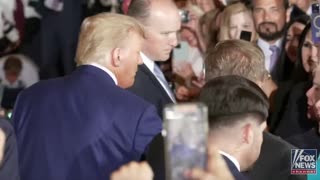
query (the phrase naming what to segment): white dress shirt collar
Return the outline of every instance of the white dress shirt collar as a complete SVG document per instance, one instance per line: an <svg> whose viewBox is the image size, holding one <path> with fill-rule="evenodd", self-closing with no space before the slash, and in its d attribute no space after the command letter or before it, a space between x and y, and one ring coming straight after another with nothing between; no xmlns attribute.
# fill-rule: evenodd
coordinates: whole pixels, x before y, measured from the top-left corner
<svg viewBox="0 0 320 180"><path fill-rule="evenodd" d="M240 165L237 159L232 156L231 155L220 150L219 149L219 153L225 156L231 161L232 161L234 165L235 165L239 172L240 172Z"/></svg>
<svg viewBox="0 0 320 180"><path fill-rule="evenodd" d="M118 84L118 82L115 75L108 69L105 67L96 63L91 63L87 65L91 65L94 66L102 70L108 74L112 79L117 86Z"/></svg>
<svg viewBox="0 0 320 180"><path fill-rule="evenodd" d="M155 62L147 57L144 53L140 52L141 57L143 62L156 78L166 92L172 101L175 103L176 101L171 89L167 89L170 87L166 87L166 86L156 75L154 71L154 66L156 66Z"/></svg>
<svg viewBox="0 0 320 180"><path fill-rule="evenodd" d="M154 61L153 61L147 57L144 53L140 52L141 57L143 62L152 73L154 74L154 68L155 64Z"/></svg>
<svg viewBox="0 0 320 180"><path fill-rule="evenodd" d="M270 44L266 41L260 38L259 38L257 42L258 46L262 48L263 49L270 49L268 48L272 45L271 44ZM274 46L275 45L281 49L281 47L283 39L282 38L278 40L273 44Z"/></svg>

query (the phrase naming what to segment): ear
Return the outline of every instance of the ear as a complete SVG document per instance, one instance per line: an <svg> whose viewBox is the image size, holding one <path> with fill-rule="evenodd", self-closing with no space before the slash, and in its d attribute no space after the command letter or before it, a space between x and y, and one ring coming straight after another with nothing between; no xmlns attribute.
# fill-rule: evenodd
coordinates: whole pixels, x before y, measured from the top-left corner
<svg viewBox="0 0 320 180"><path fill-rule="evenodd" d="M111 53L111 60L112 66L117 67L119 67L121 65L120 54L120 50L122 49L118 48L114 48Z"/></svg>
<svg viewBox="0 0 320 180"><path fill-rule="evenodd" d="M266 131L268 130L268 127L266 121L262 123L261 124L260 126L261 130Z"/></svg>
<svg viewBox="0 0 320 180"><path fill-rule="evenodd" d="M253 140L253 136L254 134L252 124L248 123L246 123L242 128L242 142L246 144L251 144Z"/></svg>

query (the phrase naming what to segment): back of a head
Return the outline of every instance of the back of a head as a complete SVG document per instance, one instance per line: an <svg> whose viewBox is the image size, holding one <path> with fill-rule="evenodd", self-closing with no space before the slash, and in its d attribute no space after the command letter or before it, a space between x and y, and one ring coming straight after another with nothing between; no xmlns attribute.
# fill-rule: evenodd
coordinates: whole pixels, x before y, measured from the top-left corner
<svg viewBox="0 0 320 180"><path fill-rule="evenodd" d="M228 75L238 75L246 78L256 83L261 82L266 78L267 72L264 65L264 55L262 51L256 44L242 40L227 40L219 43L214 47L209 47L205 59L205 63L206 79L207 81L214 78L221 76Z"/></svg>
<svg viewBox="0 0 320 180"><path fill-rule="evenodd" d="M151 6L151 0L132 0L129 6L127 15L132 17L142 22L146 21L146 19L150 16Z"/></svg>
<svg viewBox="0 0 320 180"><path fill-rule="evenodd" d="M172 0L132 0L128 9L128 11L127 15L132 17L138 20L144 24L146 24L149 18L155 10L158 10L170 13L170 8L174 8L175 11L177 7L176 6Z"/></svg>
<svg viewBox="0 0 320 180"><path fill-rule="evenodd" d="M209 124L211 130L221 127L228 127L232 126L236 123L245 119L249 116L254 116L261 124L265 121L268 115L268 109L269 107L268 100L264 92L253 82L243 77L239 76L232 75L230 76L223 76L212 79L205 84L200 93L199 100L204 103L208 106L209 118Z"/></svg>
<svg viewBox="0 0 320 180"><path fill-rule="evenodd" d="M144 30L142 26L138 21L131 17L119 14L109 13L102 13L86 18L83 22L81 28L76 56L76 61L78 65L93 63L97 63L101 65L106 65L106 62L110 55L109 53L112 49L123 46L130 33L135 33L144 38Z"/></svg>

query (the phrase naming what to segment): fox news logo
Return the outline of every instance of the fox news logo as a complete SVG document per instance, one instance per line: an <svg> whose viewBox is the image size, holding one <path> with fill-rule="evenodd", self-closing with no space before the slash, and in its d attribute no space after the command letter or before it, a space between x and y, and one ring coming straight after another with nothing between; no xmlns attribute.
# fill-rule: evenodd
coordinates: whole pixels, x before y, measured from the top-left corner
<svg viewBox="0 0 320 180"><path fill-rule="evenodd" d="M316 172L317 166L317 150L315 149L292 149L291 152L291 174L317 174L317 170Z"/></svg>

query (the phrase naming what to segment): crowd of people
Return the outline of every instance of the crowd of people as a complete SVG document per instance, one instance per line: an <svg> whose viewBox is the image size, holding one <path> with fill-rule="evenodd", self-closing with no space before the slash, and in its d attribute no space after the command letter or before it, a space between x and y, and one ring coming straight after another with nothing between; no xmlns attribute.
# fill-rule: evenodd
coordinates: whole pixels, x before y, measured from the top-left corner
<svg viewBox="0 0 320 180"><path fill-rule="evenodd" d="M28 1L17 0L7 3L1 2L0 35L0 103L5 112L0 112L0 160L0 179L11 180L65 180L69 179L156 180L170 179L170 170L167 162L163 110L169 104L200 102L208 107L208 121L209 127L207 141L206 168L192 167L183 171L183 176L187 179L212 180L308 180L319 179L319 175L305 174L292 174L292 149L315 149L320 152L320 44L314 40L311 15L313 0L144 0L100 0L48 0ZM7 110L12 110L14 116L8 116Z"/></svg>

